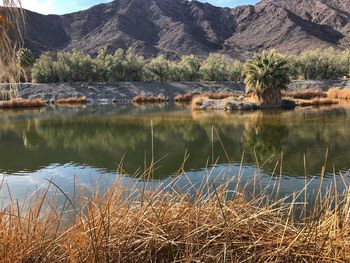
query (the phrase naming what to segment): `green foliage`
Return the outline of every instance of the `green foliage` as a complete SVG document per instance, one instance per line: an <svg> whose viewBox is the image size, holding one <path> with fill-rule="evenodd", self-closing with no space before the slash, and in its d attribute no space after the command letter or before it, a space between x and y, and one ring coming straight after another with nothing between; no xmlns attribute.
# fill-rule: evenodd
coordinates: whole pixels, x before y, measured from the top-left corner
<svg viewBox="0 0 350 263"><path fill-rule="evenodd" d="M260 53L255 54L252 59L248 60L244 65L243 70L245 78L244 80L246 85L246 91L254 90L255 92L259 91L263 91L265 89L286 89L288 84L290 83L289 70L288 61L282 56L273 50L268 52L264 51Z"/></svg>
<svg viewBox="0 0 350 263"><path fill-rule="evenodd" d="M210 54L207 58L203 63L201 67L201 75L203 80L210 81L217 81L226 80L227 78L227 63L225 57L221 55L217 54Z"/></svg>
<svg viewBox="0 0 350 263"><path fill-rule="evenodd" d="M170 72L170 62L162 55L155 58L151 59L147 65L147 70L155 77L152 79L163 81L167 79L167 76Z"/></svg>
<svg viewBox="0 0 350 263"><path fill-rule="evenodd" d="M341 52L333 49L323 50L307 51L298 56L290 58L292 64L295 71L293 75L294 78L303 79L315 79L319 80L332 79L336 79L340 78L349 74L350 60L350 51L345 51Z"/></svg>
<svg viewBox="0 0 350 263"><path fill-rule="evenodd" d="M282 105L281 90L286 89L290 81L289 70L290 72L288 61L274 50L268 52L264 51L260 53L255 54L252 59L248 60L244 65L243 71L245 77L244 81L246 85L246 92L252 91L260 103L264 106L278 106Z"/></svg>
<svg viewBox="0 0 350 263"><path fill-rule="evenodd" d="M19 64L23 67L32 67L35 61L34 55L33 54L29 49L25 48L21 48L17 53L17 57Z"/></svg>
<svg viewBox="0 0 350 263"><path fill-rule="evenodd" d="M227 80L232 81L241 81L242 79L243 64L240 61L236 60L228 60L227 71Z"/></svg>
<svg viewBox="0 0 350 263"><path fill-rule="evenodd" d="M37 61L33 64L32 73L32 78L34 82L43 83L53 82L57 82L59 80L56 73L54 69L54 62L52 56L48 53L43 53Z"/></svg>
<svg viewBox="0 0 350 263"><path fill-rule="evenodd" d="M126 81L140 81L142 80L145 63L144 58L141 56L134 55L131 49L128 49L126 53L124 54L123 67L123 74L122 79Z"/></svg>
<svg viewBox="0 0 350 263"><path fill-rule="evenodd" d="M323 51L308 51L298 56L290 56L285 58L275 52L263 52L250 60L246 64L245 70L241 62L219 54L210 54L206 59L202 60L193 55L182 56L180 60L171 61L161 56L145 61L143 57L135 55L130 49L126 51L122 49L116 50L114 54L107 53L105 49L101 49L95 58L77 51L58 53L56 60L47 54L43 54L34 64L35 69L33 73L34 81L40 82L95 81L151 81L155 80L162 81L194 81L198 80L211 81L241 81L244 75L249 75L249 65L258 58L255 65L255 78L259 72L261 80L249 80L254 82L250 87L259 86L263 88L269 83L273 86L277 85L281 89L285 88L284 84L289 82L289 79L337 79L350 74L350 50L341 52L330 49ZM23 64L30 64L30 58L26 49L21 52L23 59ZM281 74L287 78L276 80L275 76L271 76L276 83L269 81L268 73L275 74Z"/></svg>
<svg viewBox="0 0 350 263"><path fill-rule="evenodd" d="M185 56L182 56L181 60L177 64L178 69L179 67L180 80L185 81L194 81L199 79L199 71L201 67L201 64L199 58L198 58L193 55L189 55Z"/></svg>
<svg viewBox="0 0 350 263"><path fill-rule="evenodd" d="M77 51L72 51L74 52L69 52L59 53L57 61L55 61L53 66L54 68L54 73L56 73L59 81L62 82L87 81L91 81L93 79L94 71L94 65L93 60L90 55L86 55L81 53Z"/></svg>

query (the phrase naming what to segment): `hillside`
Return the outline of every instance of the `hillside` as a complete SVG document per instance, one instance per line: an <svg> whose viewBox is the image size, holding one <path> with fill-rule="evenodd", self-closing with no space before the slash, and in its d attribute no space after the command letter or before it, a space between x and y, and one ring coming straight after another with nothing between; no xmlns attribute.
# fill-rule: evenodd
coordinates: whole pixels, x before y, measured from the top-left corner
<svg viewBox="0 0 350 263"><path fill-rule="evenodd" d="M232 9L228 8L221 8L195 1L177 0L116 0L110 3L97 5L87 10L65 15L43 15L27 11L27 35L25 44L37 54L47 50L67 50L76 49L93 54L103 47L110 51L120 48L132 47L137 53L149 57L160 53L172 57L176 57L181 54L196 54L202 56L212 52L220 52L243 58L256 51L263 49L275 48L282 52L291 53L297 53L303 50L330 47L337 47L342 48L350 46L350 1L336 0L264 0L254 6L243 6Z"/></svg>

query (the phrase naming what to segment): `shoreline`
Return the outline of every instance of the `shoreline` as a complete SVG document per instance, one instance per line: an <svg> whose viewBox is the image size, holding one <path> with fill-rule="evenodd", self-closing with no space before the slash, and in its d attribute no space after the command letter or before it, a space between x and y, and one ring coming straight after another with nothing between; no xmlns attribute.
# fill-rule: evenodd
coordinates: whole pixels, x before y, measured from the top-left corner
<svg viewBox="0 0 350 263"><path fill-rule="evenodd" d="M24 99L32 99L41 98L43 101L48 102L59 99L85 97L90 104L110 104L114 102L125 102L130 101L136 96L149 96L160 97L172 101L178 95L189 93L195 94L210 93L244 92L244 84L235 82L111 82L105 83L89 82L75 82L73 83L22 83L18 85L19 96ZM289 86L288 91L321 90L325 91L332 87L350 87L350 80L316 81L307 80L309 81L293 81Z"/></svg>

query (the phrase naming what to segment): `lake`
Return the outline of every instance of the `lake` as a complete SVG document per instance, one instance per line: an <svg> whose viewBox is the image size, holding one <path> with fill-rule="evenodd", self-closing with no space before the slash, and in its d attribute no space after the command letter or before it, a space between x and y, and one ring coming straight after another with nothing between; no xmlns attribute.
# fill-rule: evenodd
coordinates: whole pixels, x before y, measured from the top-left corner
<svg viewBox="0 0 350 263"><path fill-rule="evenodd" d="M122 183L129 187L142 183L139 179L153 161L155 170L150 173L153 185L166 184L175 175L184 174L177 179L181 189L189 182L200 182L208 175L215 179L237 175L247 180L257 173L264 175L262 183L266 185L281 175L281 193L288 194L302 189L305 183L305 177L311 181L309 188L317 188L317 181L326 159L327 167L325 190L333 181L333 170L345 175L350 166L350 109L347 105L319 109L307 108L290 111L272 110L249 112L194 112L186 105L167 104L141 105L124 104L116 105L69 107L50 107L40 110L16 111L1 111L0 116L0 170L3 180L3 186L0 191L1 198L8 199L10 189L13 198L22 199L43 188L52 180L68 193L72 191L74 182L78 181L83 187L90 188L99 182L101 187L106 187L120 177Z"/></svg>

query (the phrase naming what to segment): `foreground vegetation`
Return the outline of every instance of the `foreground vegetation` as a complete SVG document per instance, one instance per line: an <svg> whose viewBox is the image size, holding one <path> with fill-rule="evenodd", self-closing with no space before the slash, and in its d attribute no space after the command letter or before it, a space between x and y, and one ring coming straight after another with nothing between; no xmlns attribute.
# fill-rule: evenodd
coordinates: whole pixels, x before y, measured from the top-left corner
<svg viewBox="0 0 350 263"><path fill-rule="evenodd" d="M107 54L103 48L95 58L77 51L59 53L57 54L44 53L35 62L32 69L32 77L34 82L63 82L86 81L196 81L200 80L207 81L239 81L243 80L244 73L243 68L243 63L237 60L218 54L211 54L206 58L200 58L193 55L182 56L179 60L169 60L162 56L147 60L140 56L135 55L131 50L118 49L114 54ZM328 79L337 79L350 74L350 51L338 51L331 49L326 50L307 51L297 56L285 56L288 68L287 72L289 77L293 79L317 79L321 80ZM24 65L28 65L32 61L27 59Z"/></svg>
<svg viewBox="0 0 350 263"><path fill-rule="evenodd" d="M271 180L270 191L257 187L261 178L255 176L249 184L239 183L239 176L227 183L216 184L208 178L195 192L190 183L188 189L183 192L176 190L177 177L164 188L160 187L149 191L141 184L139 188L127 189L117 183L104 193L89 194L77 185L76 195L68 195L54 183L50 181L48 188L34 200L29 201L31 206L27 209L14 203L1 210L0 217L0 244L0 258L2 262L348 262L350 258L350 228L348 223L350 210L350 195L345 176L340 175L345 185L345 193L338 193L336 185L324 195L319 190L309 204L300 201L300 196L308 196L307 187L289 198L275 199L271 196L278 195L279 182ZM49 195L50 192L57 192L64 198L60 199ZM152 167L143 174L146 178L151 175ZM229 184L235 188L233 192L228 191Z"/></svg>

